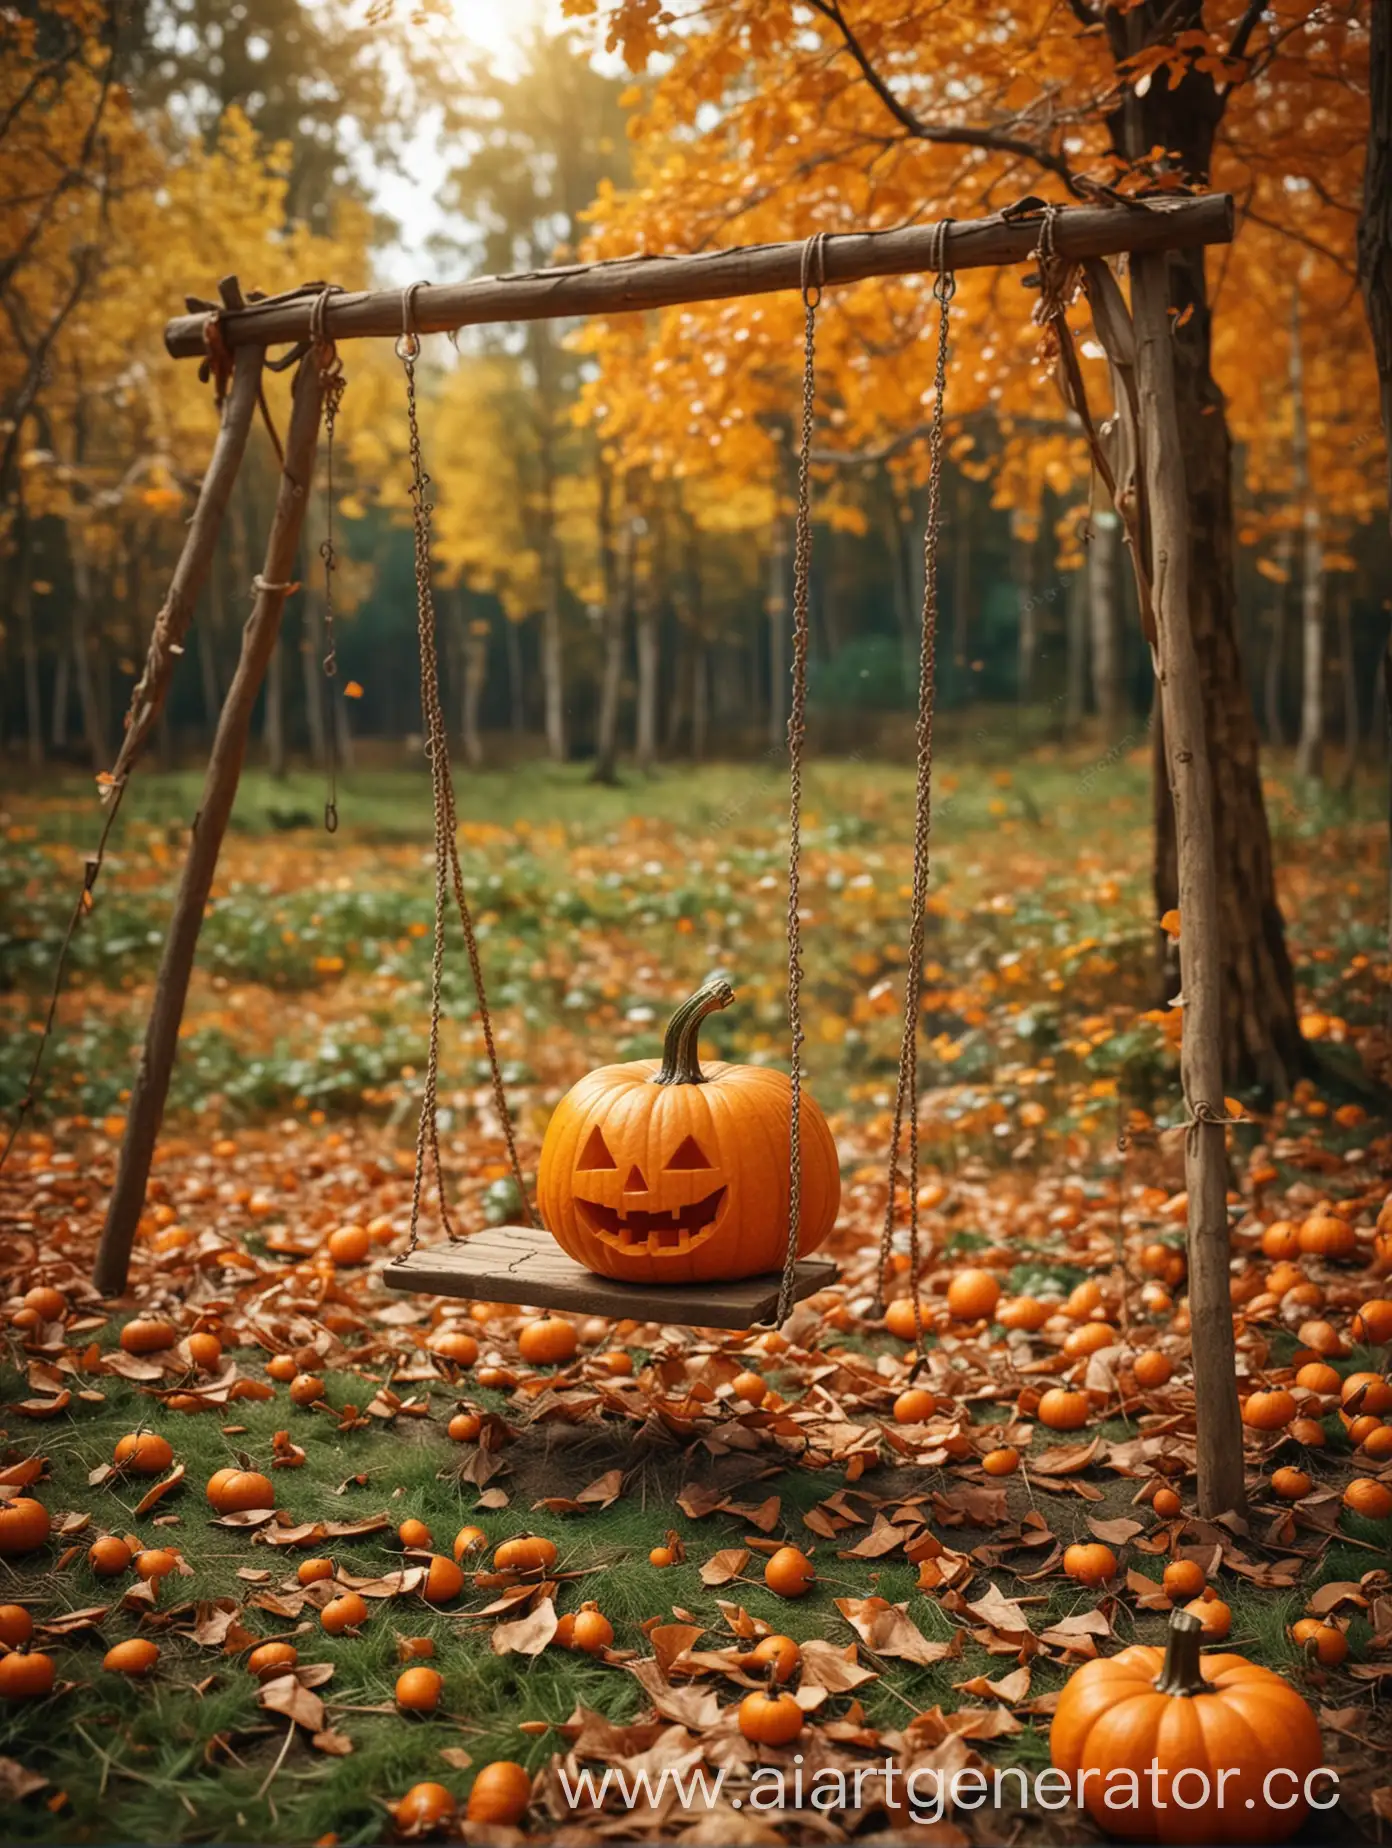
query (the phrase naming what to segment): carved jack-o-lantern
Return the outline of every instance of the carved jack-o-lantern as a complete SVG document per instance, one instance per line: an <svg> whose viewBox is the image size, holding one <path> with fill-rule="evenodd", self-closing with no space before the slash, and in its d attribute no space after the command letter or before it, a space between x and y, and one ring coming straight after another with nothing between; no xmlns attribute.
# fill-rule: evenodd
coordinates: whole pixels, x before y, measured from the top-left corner
<svg viewBox="0 0 1392 1848"><path fill-rule="evenodd" d="M700 1067L697 1042L701 1019L734 1000L729 982L715 977L678 1009L667 1028L663 1058L607 1066L587 1074L558 1105L543 1141L538 1174L538 1201L543 1221L565 1251L593 1271L617 1279L647 1283L731 1280L781 1269L786 1243L789 1208L790 1079L774 1069L718 1063ZM801 1186L799 1252L805 1255L822 1243L834 1225L841 1191L836 1148L823 1114L804 1088L801 1094Z"/></svg>

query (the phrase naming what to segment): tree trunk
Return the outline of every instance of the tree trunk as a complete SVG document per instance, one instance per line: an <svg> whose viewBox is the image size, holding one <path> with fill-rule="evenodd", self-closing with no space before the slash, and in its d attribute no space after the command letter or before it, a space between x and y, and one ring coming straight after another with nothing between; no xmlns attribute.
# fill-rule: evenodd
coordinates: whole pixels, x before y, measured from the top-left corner
<svg viewBox="0 0 1392 1848"><path fill-rule="evenodd" d="M1141 437L1150 535L1150 571L1158 636L1157 651L1168 770L1177 829L1181 964L1185 1003L1181 1060L1183 1089L1190 1120L1185 1141L1190 1314L1197 1421L1198 1506L1205 1517L1245 1510L1243 1434L1238 1397L1231 1297L1223 1079L1223 967L1214 792L1211 785L1206 720L1190 607L1190 515L1176 402L1167 258L1158 254L1134 258L1132 272Z"/></svg>
<svg viewBox="0 0 1392 1848"><path fill-rule="evenodd" d="M601 561L604 590L603 645L593 781L614 784L617 773L618 727L627 621L627 609L632 587L635 544L634 523L626 508L620 508L618 538L615 544L612 501L613 483L606 469L600 473L599 526Z"/></svg>
<svg viewBox="0 0 1392 1848"><path fill-rule="evenodd" d="M698 634L696 638L692 668L691 709L691 756L696 763L703 762L706 756L709 714L709 653L705 641Z"/></svg>
<svg viewBox="0 0 1392 1848"><path fill-rule="evenodd" d="M110 770L110 764L102 706L93 669L92 639L89 635L88 622L91 606L91 583L89 566L80 545L74 548L72 561L74 593L71 608L73 662L86 745L94 770L99 773Z"/></svg>
<svg viewBox="0 0 1392 1848"><path fill-rule="evenodd" d="M1066 594L1066 674L1064 708L1065 731L1069 735L1075 734L1085 715L1088 672L1087 638L1088 624L1088 576L1085 568L1081 566L1071 573Z"/></svg>
<svg viewBox="0 0 1392 1848"><path fill-rule="evenodd" d="M479 722L482 698L486 682L489 633L489 624L481 621L470 621L466 618L462 626L462 649L461 735L465 761L475 769L485 762Z"/></svg>
<svg viewBox="0 0 1392 1848"><path fill-rule="evenodd" d="M286 774L286 755L284 725L284 646L282 637L278 634L271 653L265 680L265 702L263 720L263 739L269 773L275 780L283 780Z"/></svg>
<svg viewBox="0 0 1392 1848"><path fill-rule="evenodd" d="M72 661L71 650L60 649L56 665L52 695L51 740L53 750L60 756L65 752L67 745L68 714L70 699L70 673Z"/></svg>
<svg viewBox="0 0 1392 1848"><path fill-rule="evenodd" d="M1292 534L1283 530L1278 541L1275 563L1283 575L1276 585L1271 615L1271 631L1264 669L1263 700L1267 743L1279 749L1285 740L1282 706L1286 644L1286 622L1293 551Z"/></svg>
<svg viewBox="0 0 1392 1848"><path fill-rule="evenodd" d="M526 727L526 707L522 648L519 622L505 614L504 621L505 650L508 674L509 714L510 729L517 738L524 734Z"/></svg>
<svg viewBox="0 0 1392 1848"><path fill-rule="evenodd" d="M1293 498L1300 509L1303 536L1301 578L1301 631L1302 645L1301 722L1296 761L1297 776L1320 779L1323 760L1324 596L1320 515L1310 481L1308 427L1304 390L1304 375L1299 285L1293 290L1290 331L1289 386L1292 403L1292 452Z"/></svg>
<svg viewBox="0 0 1392 1848"><path fill-rule="evenodd" d="M45 760L45 751L38 648L32 607L31 566L27 546L22 543L15 579L14 601L21 628L25 694L27 741L27 759L31 769L41 769Z"/></svg>
<svg viewBox="0 0 1392 1848"><path fill-rule="evenodd" d="M973 500L970 483L966 475L959 475L955 498L955 517L956 531L953 555L952 598L952 645L954 662L960 668L967 668L970 640L972 513ZM913 655L917 659L917 636Z"/></svg>
<svg viewBox="0 0 1392 1848"><path fill-rule="evenodd" d="M328 761L325 704L326 682L322 664L324 641L322 608L318 592L306 589L300 651L305 690L306 717L312 762L317 767L324 767Z"/></svg>
<svg viewBox="0 0 1392 1848"><path fill-rule="evenodd" d="M787 522L780 508L775 517L768 566L768 584L766 605L768 625L768 655L770 678L768 730L768 742L775 747L785 741L788 717L789 679L788 643L789 619L788 571L790 557Z"/></svg>
<svg viewBox="0 0 1392 1848"><path fill-rule="evenodd" d="M1358 229L1358 270L1374 349L1380 385L1381 412L1389 466L1389 522L1392 526L1392 10L1384 0L1376 0L1370 10L1370 105L1363 202Z"/></svg>
<svg viewBox="0 0 1392 1848"><path fill-rule="evenodd" d="M1283 1094L1306 1063L1297 1021L1292 975L1274 883L1269 827L1262 794L1257 730L1237 644L1231 449L1224 402L1212 372L1212 315L1207 293L1203 251L1172 252L1168 268L1176 419L1187 495L1188 607L1202 688L1220 883L1224 1075L1230 1087L1256 1084ZM1226 104L1209 73L1192 62L1179 83L1153 82L1141 96L1129 82L1109 123L1120 155L1142 161L1153 147L1170 150L1170 164L1197 183L1208 180L1215 134ZM1164 39L1205 28L1203 0L1140 0L1127 10L1108 8L1103 21L1116 59L1131 57L1163 29ZM1157 830L1156 897L1174 888L1174 873L1164 854L1164 830Z"/></svg>
<svg viewBox="0 0 1392 1848"><path fill-rule="evenodd" d="M1018 617L1017 640L1017 699L1022 706L1033 699L1039 638L1038 603L1034 576L1035 535L1017 509L1011 515L1011 569L1015 588Z"/></svg>
<svg viewBox="0 0 1392 1848"><path fill-rule="evenodd" d="M559 550L554 531L548 530L546 541L545 584L545 603L542 619L542 662L545 732L548 753L553 761L564 762L567 754L565 713L564 658L561 600L562 590Z"/></svg>
<svg viewBox="0 0 1392 1848"><path fill-rule="evenodd" d="M321 400L318 370L312 363L302 363L295 384L276 507L252 614L244 630L240 660L221 715L160 964L141 1057L128 1110L117 1175L110 1199L94 1272L95 1287L105 1296L123 1293L178 1044L178 1036L201 925L236 793L257 696L278 636L286 593L280 588L292 575L316 447Z"/></svg>
<svg viewBox="0 0 1392 1848"><path fill-rule="evenodd" d="M649 772L654 767L657 751L657 716L659 681L659 646L657 570L658 562L651 549L645 570L635 547L634 592L635 641L637 664L637 689L635 735L635 758L640 771Z"/></svg>
<svg viewBox="0 0 1392 1848"><path fill-rule="evenodd" d="M1345 792L1351 791L1355 782L1361 747L1362 731L1352 617L1352 587L1348 576L1340 576L1335 599L1336 619L1340 650L1345 756L1342 785Z"/></svg>
<svg viewBox="0 0 1392 1848"><path fill-rule="evenodd" d="M1121 606L1118 581L1120 518L1113 510L1099 510L1092 518L1092 533L1087 552L1087 578L1093 699L1103 736L1110 742L1120 734L1125 706L1122 660Z"/></svg>

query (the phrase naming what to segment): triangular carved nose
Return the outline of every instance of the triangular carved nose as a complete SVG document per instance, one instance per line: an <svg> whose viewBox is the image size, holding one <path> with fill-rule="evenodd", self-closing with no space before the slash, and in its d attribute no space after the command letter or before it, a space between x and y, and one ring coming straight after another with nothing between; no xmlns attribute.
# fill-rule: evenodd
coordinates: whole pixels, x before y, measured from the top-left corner
<svg viewBox="0 0 1392 1848"><path fill-rule="evenodd" d="M648 1191L648 1185L638 1165L633 1165L630 1169L624 1185L624 1191L630 1193Z"/></svg>

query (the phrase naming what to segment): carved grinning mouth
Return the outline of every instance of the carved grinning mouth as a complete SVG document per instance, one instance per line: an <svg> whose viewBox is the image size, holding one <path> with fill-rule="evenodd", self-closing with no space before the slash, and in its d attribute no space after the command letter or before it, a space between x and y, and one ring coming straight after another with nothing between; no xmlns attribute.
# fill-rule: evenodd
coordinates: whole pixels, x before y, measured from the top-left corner
<svg viewBox="0 0 1392 1848"><path fill-rule="evenodd" d="M669 1212L635 1209L626 1214L601 1203L577 1197L576 1203L588 1228L609 1244L625 1252L647 1251L651 1253L684 1254L703 1242L710 1234L727 1189L722 1186L704 1198Z"/></svg>

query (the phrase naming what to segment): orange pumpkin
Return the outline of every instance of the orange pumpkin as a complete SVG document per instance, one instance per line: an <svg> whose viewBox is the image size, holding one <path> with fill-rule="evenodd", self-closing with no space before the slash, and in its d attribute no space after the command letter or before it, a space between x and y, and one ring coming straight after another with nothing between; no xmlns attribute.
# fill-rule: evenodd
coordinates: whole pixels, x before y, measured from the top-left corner
<svg viewBox="0 0 1392 1848"><path fill-rule="evenodd" d="M553 1567L558 1557L556 1544L544 1536L526 1535L501 1543L494 1553L494 1567L500 1571L516 1571L526 1573L540 1573Z"/></svg>
<svg viewBox="0 0 1392 1848"><path fill-rule="evenodd" d="M1020 1467L1020 1453L1014 1446L1004 1446L986 1453L982 1458L982 1468L985 1473L994 1477L1001 1477L1011 1475Z"/></svg>
<svg viewBox="0 0 1392 1848"><path fill-rule="evenodd" d="M226 1514L273 1508L275 1504L275 1491L265 1474L226 1466L216 1471L207 1484L206 1495L209 1502L219 1514Z"/></svg>
<svg viewBox="0 0 1392 1848"><path fill-rule="evenodd" d="M630 1281L683 1283L737 1279L782 1268L790 1198L787 1154L791 1108L789 1076L769 1067L698 1063L700 1022L735 998L729 982L716 977L678 1008L667 1029L663 1058L603 1067L582 1079L559 1104L546 1131L539 1163L537 1193L542 1220L565 1251L595 1273ZM823 1114L805 1089L800 1106L802 1174L798 1251L805 1256L830 1234L840 1203L840 1176L836 1148Z"/></svg>
<svg viewBox="0 0 1392 1848"><path fill-rule="evenodd" d="M37 1550L47 1540L51 1525L50 1517L45 1507L34 1498L21 1497L0 1504L0 1557L12 1557Z"/></svg>
<svg viewBox="0 0 1392 1848"><path fill-rule="evenodd" d="M588 1654L596 1654L612 1645L614 1638L613 1626L593 1601L582 1604L570 1632L569 1647Z"/></svg>
<svg viewBox="0 0 1392 1848"><path fill-rule="evenodd" d="M802 1664L801 1648L794 1639L775 1633L763 1638L743 1659L742 1665L748 1672L768 1677L774 1682L780 1683L788 1681Z"/></svg>
<svg viewBox="0 0 1392 1848"><path fill-rule="evenodd" d="M1204 1569L1194 1560L1181 1558L1168 1563L1163 1571L1162 1583L1165 1594L1173 1600L1198 1598L1205 1586Z"/></svg>
<svg viewBox="0 0 1392 1848"><path fill-rule="evenodd" d="M371 1240L366 1228L357 1224L350 1224L337 1228L326 1241L326 1251L336 1265L352 1266L364 1262L369 1255Z"/></svg>
<svg viewBox="0 0 1392 1848"><path fill-rule="evenodd" d="M430 1561L422 1594L427 1601L436 1604L448 1602L457 1596L463 1588L464 1576L462 1569L453 1559L440 1555L434 1555Z"/></svg>
<svg viewBox="0 0 1392 1848"><path fill-rule="evenodd" d="M893 1407L893 1417L896 1423L908 1425L920 1423L933 1415L937 1402L933 1393L921 1388L909 1388L896 1397Z"/></svg>
<svg viewBox="0 0 1392 1848"><path fill-rule="evenodd" d="M472 1366L478 1360L479 1346L476 1338L456 1325L447 1324L434 1332L429 1338L426 1344L431 1353L461 1366Z"/></svg>
<svg viewBox="0 0 1392 1848"><path fill-rule="evenodd" d="M114 1463L132 1474L144 1476L157 1475L170 1466L173 1460L172 1447L163 1436L151 1431L143 1431L126 1435L118 1440L114 1452Z"/></svg>
<svg viewBox="0 0 1392 1848"><path fill-rule="evenodd" d="M658 1545L649 1550L649 1562L651 1566L661 1569L670 1567L676 1563L676 1552L671 1546L663 1545Z"/></svg>
<svg viewBox="0 0 1392 1848"><path fill-rule="evenodd" d="M177 1339L177 1330L163 1318L141 1317L128 1322L122 1330L119 1345L128 1353L140 1355L163 1351L174 1346Z"/></svg>
<svg viewBox="0 0 1392 1848"><path fill-rule="evenodd" d="M301 1562L297 1568L297 1582L303 1586L333 1578L335 1573L334 1561L325 1557L316 1557Z"/></svg>
<svg viewBox="0 0 1392 1848"><path fill-rule="evenodd" d="M1323 1396L1341 1392L1342 1380L1337 1370L1324 1361L1312 1361L1300 1366L1295 1375L1295 1384L1304 1389Z"/></svg>
<svg viewBox="0 0 1392 1848"><path fill-rule="evenodd" d="M1338 1667L1347 1657L1350 1647L1343 1631L1316 1618L1307 1617L1295 1623L1291 1632L1292 1638L1304 1652L1311 1655L1324 1667Z"/></svg>
<svg viewBox="0 0 1392 1848"><path fill-rule="evenodd" d="M769 1389L766 1381L762 1375L752 1370L746 1370L737 1374L731 1382L731 1387L736 1396L753 1406L760 1406L767 1397Z"/></svg>
<svg viewBox="0 0 1392 1848"><path fill-rule="evenodd" d="M1146 1350L1136 1355L1133 1365L1133 1372L1138 1385L1143 1389L1155 1389L1168 1383L1173 1373L1173 1363L1170 1357L1159 1350Z"/></svg>
<svg viewBox="0 0 1392 1848"><path fill-rule="evenodd" d="M992 1316L1001 1294L999 1281L989 1270L970 1268L957 1273L950 1282L946 1297L948 1312L956 1320L972 1321Z"/></svg>
<svg viewBox="0 0 1392 1848"><path fill-rule="evenodd" d="M1198 1618L1202 1626L1202 1643L1213 1644L1225 1640L1230 1633L1232 1622L1232 1614L1230 1606L1213 1592L1211 1588L1206 1588L1204 1592L1185 1606L1186 1611Z"/></svg>
<svg viewBox="0 0 1392 1848"><path fill-rule="evenodd" d="M330 1600L319 1613L321 1626L327 1634L338 1635L365 1622L368 1616L368 1606L360 1594L355 1591L349 1590Z"/></svg>
<svg viewBox="0 0 1392 1848"><path fill-rule="evenodd" d="M126 1542L117 1536L108 1535L100 1537L93 1543L88 1552L89 1567L98 1578L115 1576L127 1570L132 1562L132 1549Z"/></svg>
<svg viewBox="0 0 1392 1848"><path fill-rule="evenodd" d="M1079 1583L1095 1586L1108 1582L1115 1576L1118 1566L1116 1556L1109 1547L1099 1542L1072 1544L1065 1550L1062 1563L1065 1574Z"/></svg>
<svg viewBox="0 0 1392 1848"><path fill-rule="evenodd" d="M767 1586L778 1595L788 1599L803 1596L815 1581L815 1572L811 1563L799 1549L791 1546L783 1546L770 1556L765 1565L764 1576Z"/></svg>
<svg viewBox="0 0 1392 1848"><path fill-rule="evenodd" d="M1345 1488L1342 1499L1345 1507L1365 1518L1383 1521L1392 1515L1392 1489L1372 1478L1359 1477L1351 1480Z"/></svg>
<svg viewBox="0 0 1392 1848"><path fill-rule="evenodd" d="M437 1670L422 1666L410 1666L398 1676L394 1691L395 1702L401 1710L411 1712L432 1712L438 1707L443 1689L443 1677Z"/></svg>
<svg viewBox="0 0 1392 1848"><path fill-rule="evenodd" d="M1186 1610L1171 1614L1167 1648L1136 1645L1086 1663L1069 1678L1050 1725L1051 1762L1078 1786L1082 1803L1101 1826L1112 1831L1124 1817L1128 1832L1167 1842L1279 1842L1298 1828L1308 1808L1300 1792L1324 1757L1318 1724L1308 1705L1286 1679L1233 1653L1200 1658L1201 1619ZM1207 1804L1194 1772L1207 1776ZM1118 1792L1127 1792L1127 1808L1115 1808ZM1273 1807L1293 1798L1290 1808Z"/></svg>
<svg viewBox="0 0 1392 1848"><path fill-rule="evenodd" d="M19 1649L29 1642L33 1634L33 1619L26 1607L13 1603L0 1605L0 1643L8 1649Z"/></svg>
<svg viewBox="0 0 1392 1848"><path fill-rule="evenodd" d="M894 1299L886 1306L885 1325L888 1332L903 1341L914 1342L918 1337L918 1324L920 1320L927 1326L931 1321L929 1306L920 1299L916 1319L915 1300L911 1295Z"/></svg>
<svg viewBox="0 0 1392 1848"><path fill-rule="evenodd" d="M1344 1380L1341 1390L1341 1404L1351 1415L1366 1414L1381 1415L1392 1409L1392 1384L1381 1375L1369 1372L1358 1372L1350 1375Z"/></svg>
<svg viewBox="0 0 1392 1848"><path fill-rule="evenodd" d="M1029 1333L1037 1333L1048 1319L1051 1312L1049 1306L1030 1296L1021 1296L1008 1299L998 1304L996 1311L996 1321L1008 1330L1019 1330Z"/></svg>
<svg viewBox="0 0 1392 1848"><path fill-rule="evenodd" d="M1254 1391L1247 1399L1242 1409L1243 1422L1251 1429L1269 1431L1281 1429L1290 1424L1297 1412L1296 1402L1289 1391L1279 1389Z"/></svg>
<svg viewBox="0 0 1392 1848"><path fill-rule="evenodd" d="M451 1418L447 1427L447 1435L455 1442L471 1442L478 1438L482 1429L482 1419L478 1414L469 1412L459 1412Z"/></svg>
<svg viewBox="0 0 1392 1848"><path fill-rule="evenodd" d="M24 1653L15 1650L0 1657L0 1700L15 1701L44 1697L52 1691L56 1677L56 1669L52 1658L43 1652Z"/></svg>
<svg viewBox="0 0 1392 1848"><path fill-rule="evenodd" d="M1087 1423L1090 1411L1089 1401L1086 1392L1051 1387L1041 1397L1037 1410L1039 1421L1051 1430L1078 1430Z"/></svg>
<svg viewBox="0 0 1392 1848"><path fill-rule="evenodd" d="M1375 1298L1364 1302L1352 1320L1351 1331L1355 1340L1366 1345L1381 1345L1392 1343L1392 1300Z"/></svg>
<svg viewBox="0 0 1392 1848"><path fill-rule="evenodd" d="M246 1661L246 1669L259 1680L273 1679L287 1673L298 1664L298 1650L294 1645L283 1641L274 1641L261 1644L251 1650Z"/></svg>
<svg viewBox="0 0 1392 1848"><path fill-rule="evenodd" d="M131 1638L115 1645L107 1651L103 1661L103 1669L133 1676L144 1676L151 1672L157 1664L160 1652L157 1644L150 1640L142 1638Z"/></svg>
<svg viewBox="0 0 1392 1848"><path fill-rule="evenodd" d="M1266 1227L1261 1237L1261 1248L1264 1255L1271 1260L1289 1260L1295 1258L1300 1250L1300 1229L1293 1221L1279 1220Z"/></svg>
<svg viewBox="0 0 1392 1848"><path fill-rule="evenodd" d="M412 1786L392 1807L392 1813L399 1829L418 1833L437 1828L443 1823L453 1820L456 1810L455 1800L449 1791L439 1783L426 1781Z"/></svg>
<svg viewBox="0 0 1392 1848"><path fill-rule="evenodd" d="M288 1396L295 1405L302 1408L307 1408L322 1400L325 1392L325 1383L322 1377L308 1372L296 1374L290 1382Z"/></svg>
<svg viewBox="0 0 1392 1848"><path fill-rule="evenodd" d="M1271 1486L1274 1493L1283 1500L1296 1501L1303 1499L1312 1492L1312 1479L1307 1472L1288 1466L1276 1470L1271 1476Z"/></svg>
<svg viewBox="0 0 1392 1848"><path fill-rule="evenodd" d="M186 1348L192 1364L201 1370L209 1371L216 1367L221 1359L223 1350L221 1342L217 1335L207 1331L198 1331L187 1337Z"/></svg>
<svg viewBox="0 0 1392 1848"><path fill-rule="evenodd" d="M432 1543L431 1531L424 1522L413 1516L399 1523L397 1534L398 1539L404 1547L415 1549L429 1548Z"/></svg>
<svg viewBox="0 0 1392 1848"><path fill-rule="evenodd" d="M524 1325L518 1337L519 1349L523 1359L532 1365L562 1365L573 1358L577 1350L577 1333L574 1325L564 1317L545 1315Z"/></svg>
<svg viewBox="0 0 1392 1848"><path fill-rule="evenodd" d="M1155 1490L1151 1503L1152 1510L1159 1519L1169 1520L1178 1517L1182 1511L1181 1497L1171 1488L1163 1486Z"/></svg>
<svg viewBox="0 0 1392 1848"><path fill-rule="evenodd" d="M1294 1441L1308 1448L1323 1448L1327 1442L1326 1434L1322 1425L1315 1419L1304 1417L1292 1421L1287 1433Z"/></svg>
<svg viewBox="0 0 1392 1848"><path fill-rule="evenodd" d="M35 1285L25 1292L23 1302L25 1307L35 1312L41 1321L48 1323L59 1321L65 1316L68 1308L67 1298L53 1286Z"/></svg>
<svg viewBox="0 0 1392 1848"><path fill-rule="evenodd" d="M1355 1255L1357 1248L1357 1238L1353 1227L1344 1219L1332 1213L1317 1211L1304 1220L1300 1229L1300 1248L1303 1253L1320 1256L1329 1259L1345 1259Z"/></svg>
<svg viewBox="0 0 1392 1848"><path fill-rule="evenodd" d="M452 1547L452 1557L457 1562L461 1562L465 1557L482 1553L487 1548L487 1537L483 1530L475 1525L464 1525L456 1535Z"/></svg>
<svg viewBox="0 0 1392 1848"><path fill-rule="evenodd" d="M786 1745L799 1736L803 1728L804 1718L802 1709L795 1697L787 1692L777 1693L771 1690L751 1692L745 1696L738 1709L737 1720L742 1735L752 1743L777 1747Z"/></svg>
<svg viewBox="0 0 1392 1848"><path fill-rule="evenodd" d="M531 1801L531 1777L524 1767L512 1761L495 1761L484 1766L476 1776L468 1801L466 1812L468 1821L514 1827L521 1821Z"/></svg>
<svg viewBox="0 0 1392 1848"><path fill-rule="evenodd" d="M1088 1320L1069 1332L1063 1344L1063 1353L1070 1359L1084 1358L1116 1344L1119 1338L1117 1330L1109 1323L1099 1320Z"/></svg>

